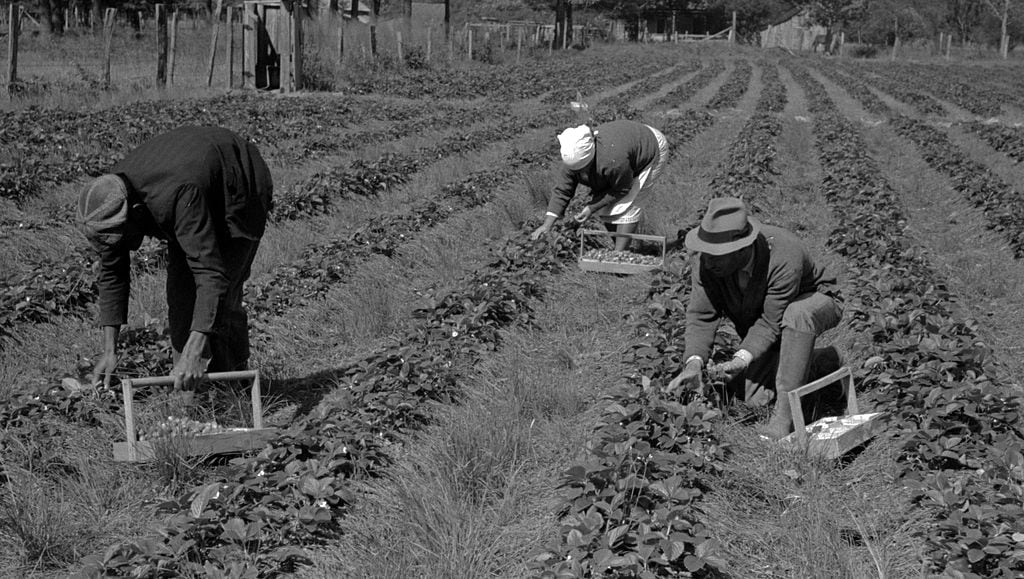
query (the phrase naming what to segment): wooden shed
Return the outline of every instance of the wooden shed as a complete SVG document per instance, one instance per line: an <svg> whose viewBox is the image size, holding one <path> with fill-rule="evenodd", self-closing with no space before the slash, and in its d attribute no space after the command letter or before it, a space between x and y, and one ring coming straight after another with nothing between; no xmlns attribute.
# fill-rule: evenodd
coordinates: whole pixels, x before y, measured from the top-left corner
<svg viewBox="0 0 1024 579"><path fill-rule="evenodd" d="M813 24L810 18L810 11L806 8L794 8L782 14L770 23L767 28L760 32L760 43L763 48L782 47L793 51L812 50L815 46L815 39L821 37L820 40L824 41L827 31L825 26Z"/></svg>
<svg viewBox="0 0 1024 579"><path fill-rule="evenodd" d="M300 5L291 1L273 0L244 0L244 11L243 44L244 48L243 65L243 87L253 89L276 90L291 92L302 88L302 10Z"/></svg>

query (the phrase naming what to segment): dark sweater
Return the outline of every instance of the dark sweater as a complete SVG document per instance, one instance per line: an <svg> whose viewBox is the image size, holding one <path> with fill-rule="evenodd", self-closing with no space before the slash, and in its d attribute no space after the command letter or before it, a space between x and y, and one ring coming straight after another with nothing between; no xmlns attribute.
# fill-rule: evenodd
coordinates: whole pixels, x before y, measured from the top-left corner
<svg viewBox="0 0 1024 579"><path fill-rule="evenodd" d="M574 194L578 185L588 186L591 191L590 205L594 211L611 204L627 195L635 178L659 156L659 142L647 125L635 121L619 120L600 125L595 128L595 158L584 170L571 171L561 162L556 173L554 186L547 210L560 217Z"/></svg>
<svg viewBox="0 0 1024 579"><path fill-rule="evenodd" d="M196 290L191 330L202 332L211 332L228 282L220 247L232 238L259 240L263 234L268 213L272 205L272 182L269 170L255 146L226 128L189 126L176 129L150 139L131 152L109 171L125 180L130 200L144 204L149 214L142 225L144 234L166 240L172 247L183 252L193 274ZM130 267L129 246L102 252L99 285L100 325L120 325L126 323L130 285ZM176 280L168 280L168 291L172 291Z"/></svg>
<svg viewBox="0 0 1024 579"><path fill-rule="evenodd" d="M742 341L739 349L745 349L757 358L769 351L777 342L781 334L780 326L784 310L799 296L806 293L818 292L835 295L836 279L815 263L799 238L787 230L774 226L764 225L754 244L753 270L747 288L741 293L737 274L724 278L711 276L699 266L699 253L693 268L693 287L686 313L685 346L684 360L695 355L708 360L717 328L723 316L731 320Z"/></svg>

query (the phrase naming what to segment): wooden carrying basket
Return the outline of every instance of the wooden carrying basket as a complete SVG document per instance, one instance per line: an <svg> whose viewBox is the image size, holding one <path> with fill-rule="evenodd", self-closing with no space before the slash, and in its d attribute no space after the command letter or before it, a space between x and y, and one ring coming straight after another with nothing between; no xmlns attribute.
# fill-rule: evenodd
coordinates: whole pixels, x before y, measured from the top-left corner
<svg viewBox="0 0 1024 579"><path fill-rule="evenodd" d="M604 231L600 230L579 229L580 243L579 257L578 262L580 269L587 271L628 274L634 274L661 268L664 264L666 252L666 238L662 236ZM655 264L638 264L621 262L603 261L584 257L584 242L587 235L596 236L627 237L634 240L655 242L660 244L661 254L659 262Z"/></svg>
<svg viewBox="0 0 1024 579"><path fill-rule="evenodd" d="M829 459L835 459L864 443L882 430L881 412L859 414L852 373L849 367L844 366L838 370L798 388L788 393L794 427L794 432L783 438L780 442L800 448L806 448L809 454ZM847 402L846 415L839 417L824 417L806 426L801 402L801 398L837 382L842 382Z"/></svg>
<svg viewBox="0 0 1024 579"><path fill-rule="evenodd" d="M258 372L254 370L212 373L205 376L208 381L222 381L251 380L252 420L253 428L228 428L221 432L183 436L182 454L190 455L210 455L239 452L260 448L275 433L277 429L264 427L260 381ZM149 441L140 441L137 437L133 404L135 386L172 386L175 378L169 376L122 380L122 387L125 415L126 442L113 443L113 458L118 461L139 462L151 460L155 457L153 442Z"/></svg>

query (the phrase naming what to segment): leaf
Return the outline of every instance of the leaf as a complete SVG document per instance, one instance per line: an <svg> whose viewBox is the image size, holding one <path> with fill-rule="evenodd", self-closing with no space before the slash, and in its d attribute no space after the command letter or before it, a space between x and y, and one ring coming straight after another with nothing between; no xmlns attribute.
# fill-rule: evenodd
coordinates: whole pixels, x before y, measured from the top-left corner
<svg viewBox="0 0 1024 579"><path fill-rule="evenodd" d="M684 558L684 565L687 570L691 572L695 572L699 570L704 567L704 562L701 558L691 555L689 555Z"/></svg>
<svg viewBox="0 0 1024 579"><path fill-rule="evenodd" d="M200 518L203 512L206 508L209 502L219 494L220 482L205 485L196 495L191 503L190 512L193 518Z"/></svg>
<svg viewBox="0 0 1024 579"><path fill-rule="evenodd" d="M968 551L967 556L968 559L972 564L977 563L986 557L986 554L981 549L973 548Z"/></svg>

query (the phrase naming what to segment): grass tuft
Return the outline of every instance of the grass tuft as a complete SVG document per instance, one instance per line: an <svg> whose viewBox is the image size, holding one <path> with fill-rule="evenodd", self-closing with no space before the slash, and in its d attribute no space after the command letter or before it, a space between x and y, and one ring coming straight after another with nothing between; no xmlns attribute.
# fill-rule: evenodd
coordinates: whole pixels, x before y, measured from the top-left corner
<svg viewBox="0 0 1024 579"><path fill-rule="evenodd" d="M710 529L721 544L721 554L730 567L726 571L735 577L817 577L826 568L830 577L856 579L867 577L919 577L922 553L918 538L923 532L925 518L911 502L908 491L899 483L896 445L886 440L876 440L848 464L818 459L760 440L750 428L735 428L725 433L734 451L721 473L707 481L711 488L701 506Z"/></svg>

